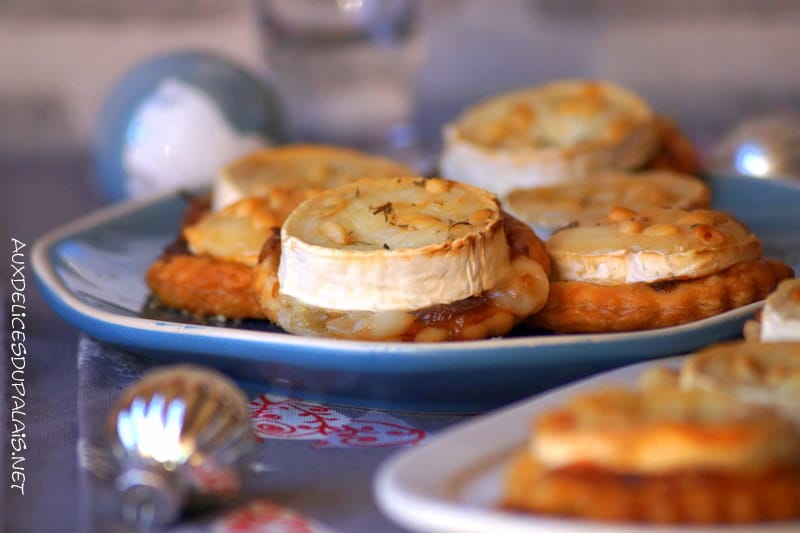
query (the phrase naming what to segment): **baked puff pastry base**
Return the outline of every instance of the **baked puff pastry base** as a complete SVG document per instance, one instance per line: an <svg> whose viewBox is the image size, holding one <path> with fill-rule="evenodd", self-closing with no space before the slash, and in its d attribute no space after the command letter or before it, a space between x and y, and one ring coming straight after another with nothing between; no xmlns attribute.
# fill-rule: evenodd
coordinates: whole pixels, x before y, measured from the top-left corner
<svg viewBox="0 0 800 533"><path fill-rule="evenodd" d="M675 326L706 318L764 299L780 280L793 276L793 269L778 260L761 259L735 265L721 272L697 279L647 283L642 282L612 286L573 281L551 281L548 301L544 308L528 319L525 323L533 327L564 333L594 333L635 331Z"/></svg>
<svg viewBox="0 0 800 533"><path fill-rule="evenodd" d="M253 318L260 319L265 317L260 305L258 295L252 290L255 277L253 268L243 264L218 260L211 257L168 253L160 257L149 268L146 275L147 284L160 305L184 311L192 315L202 317L219 317L229 319Z"/></svg>

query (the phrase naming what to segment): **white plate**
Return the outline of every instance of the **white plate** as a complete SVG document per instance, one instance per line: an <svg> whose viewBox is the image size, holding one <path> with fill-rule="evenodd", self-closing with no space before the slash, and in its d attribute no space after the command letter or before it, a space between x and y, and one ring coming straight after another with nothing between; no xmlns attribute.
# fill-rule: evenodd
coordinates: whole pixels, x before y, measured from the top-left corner
<svg viewBox="0 0 800 533"><path fill-rule="evenodd" d="M510 406L447 430L425 445L402 452L383 464L376 475L374 487L379 507L395 522L414 531L435 533L539 532L576 533L653 531L660 533L710 532L721 528L699 527L625 525L573 519L551 518L538 515L507 512L498 508L503 489L503 475L513 454L523 447L528 438L532 421L537 415L579 391L597 388L602 384L633 384L643 369L655 365L678 365L683 357L675 357L654 362L640 363L602 374ZM751 526L725 526L724 531L800 532L800 522Z"/></svg>

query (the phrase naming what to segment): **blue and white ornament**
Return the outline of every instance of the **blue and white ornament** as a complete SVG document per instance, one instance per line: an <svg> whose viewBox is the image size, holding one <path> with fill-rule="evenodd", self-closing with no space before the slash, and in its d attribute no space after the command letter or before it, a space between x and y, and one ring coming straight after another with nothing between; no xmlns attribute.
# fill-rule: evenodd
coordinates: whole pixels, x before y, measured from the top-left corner
<svg viewBox="0 0 800 533"><path fill-rule="evenodd" d="M761 178L800 178L800 114L792 110L783 110L755 115L737 123L733 129L724 135L713 149L711 161L711 170L725 175L730 173Z"/></svg>
<svg viewBox="0 0 800 533"><path fill-rule="evenodd" d="M102 109L95 133L93 150L95 173L100 189L111 200L148 196L173 190L198 188L209 184L220 167L254 149L283 141L284 137L280 107L276 93L267 83L259 79L237 64L212 53L191 51L168 54L143 63L125 76L112 92Z"/></svg>

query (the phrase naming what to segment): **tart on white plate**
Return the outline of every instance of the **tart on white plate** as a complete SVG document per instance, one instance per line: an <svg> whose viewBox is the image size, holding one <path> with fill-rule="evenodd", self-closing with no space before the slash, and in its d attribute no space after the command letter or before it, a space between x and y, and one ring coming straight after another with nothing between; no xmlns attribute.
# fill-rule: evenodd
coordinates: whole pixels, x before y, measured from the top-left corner
<svg viewBox="0 0 800 533"><path fill-rule="evenodd" d="M529 224L541 238L548 239L555 230L568 226L593 224L603 220L612 207L621 206L637 211L646 207L657 207L686 209L707 208L710 204L710 190L706 184L693 176L667 171L651 171L638 173L618 172L606 172L595 175L590 179L555 185L512 189L500 202L512 215Z"/></svg>
<svg viewBox="0 0 800 533"><path fill-rule="evenodd" d="M660 130L656 115L644 100L629 90L611 82L580 80L562 80L494 96L468 108L443 128L444 147L439 166L443 177L484 188L502 196L515 188L554 185L585 178L594 173L605 170L629 170L643 167L658 151Z"/></svg>
<svg viewBox="0 0 800 533"><path fill-rule="evenodd" d="M551 290L546 306L527 321L531 326L563 332L633 331L678 325L714 315L765 298L780 281L793 275L792 269L781 261L762 258L762 242L743 225L722 211L647 208L637 212L620 207L610 209L604 224L572 227L557 231L546 243L552 263Z"/></svg>
<svg viewBox="0 0 800 533"><path fill-rule="evenodd" d="M543 245L530 228L502 212L495 196L478 188L438 178L405 177L366 180L333 189L305 201L291 213L278 235L265 245L258 268L264 314L291 333L363 340L434 341L478 339L505 334L515 325L544 305L548 292L549 261Z"/></svg>
<svg viewBox="0 0 800 533"><path fill-rule="evenodd" d="M517 455L507 473L504 507L515 510L605 521L699 524L746 523L800 518L800 428L770 408L741 402L727 394L702 390L686 391L676 387L658 387L642 390L607 388L578 394L536 418L526 448Z"/></svg>

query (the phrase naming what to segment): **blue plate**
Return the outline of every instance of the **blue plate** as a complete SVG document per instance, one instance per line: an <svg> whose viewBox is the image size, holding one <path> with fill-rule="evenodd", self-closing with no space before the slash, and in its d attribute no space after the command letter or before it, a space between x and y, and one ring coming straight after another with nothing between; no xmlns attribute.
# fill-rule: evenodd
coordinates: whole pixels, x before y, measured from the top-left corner
<svg viewBox="0 0 800 533"><path fill-rule="evenodd" d="M254 322L235 327L193 324L185 321L143 318L141 312L149 296L143 273L173 238L185 207L183 199L174 195L151 200L125 203L93 213L36 241L31 263L45 298L58 314L78 328L99 339L165 362L191 361L219 368L240 381L243 386L325 401L382 408L450 412L480 412L593 373L652 358L684 353L720 340L739 336L745 320L759 307L757 303L688 325L641 332L592 335L518 335L481 341L412 344L347 341L294 336ZM781 258L797 269L800 265L800 183L737 177L710 177L716 207L733 213L764 239L765 255Z"/></svg>

